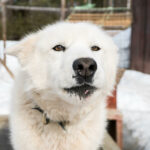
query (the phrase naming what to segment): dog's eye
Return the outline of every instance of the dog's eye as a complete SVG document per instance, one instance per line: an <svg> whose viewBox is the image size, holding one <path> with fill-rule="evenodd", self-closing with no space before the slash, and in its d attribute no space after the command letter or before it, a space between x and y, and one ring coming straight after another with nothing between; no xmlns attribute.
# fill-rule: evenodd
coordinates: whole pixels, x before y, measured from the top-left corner
<svg viewBox="0 0 150 150"><path fill-rule="evenodd" d="M101 48L97 46L92 46L91 49L93 51L99 51Z"/></svg>
<svg viewBox="0 0 150 150"><path fill-rule="evenodd" d="M57 45L52 48L56 51L65 51L66 48L64 46L60 45Z"/></svg>

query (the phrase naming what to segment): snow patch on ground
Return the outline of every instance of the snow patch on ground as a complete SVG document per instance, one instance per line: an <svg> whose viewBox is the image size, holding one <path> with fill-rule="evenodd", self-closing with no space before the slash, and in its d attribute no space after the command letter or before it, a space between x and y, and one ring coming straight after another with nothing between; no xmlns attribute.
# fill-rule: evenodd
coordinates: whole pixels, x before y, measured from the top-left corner
<svg viewBox="0 0 150 150"><path fill-rule="evenodd" d="M4 42L0 40L0 58L3 58L4 48ZM7 48L17 43L17 41L7 41L6 44L6 48Z"/></svg>
<svg viewBox="0 0 150 150"><path fill-rule="evenodd" d="M119 49L119 60L120 58L119 63L119 67L122 68L129 68L130 60L130 43L131 39L130 41L131 35L131 28L129 28L125 30L120 32L113 37L113 40L118 47Z"/></svg>
<svg viewBox="0 0 150 150"><path fill-rule="evenodd" d="M124 74L122 79L121 80L119 85L118 86L118 107L123 110L141 111L150 111L150 75L142 73L137 71L127 70Z"/></svg>
<svg viewBox="0 0 150 150"><path fill-rule="evenodd" d="M3 66L3 65L0 64L0 114L4 115L9 114L9 109L10 99L11 91L13 83L14 80L12 79L6 70ZM7 65L11 71L15 74L17 71L17 69L19 66L18 62L16 58L12 56L8 56L6 57L7 63ZM0 57L3 58L3 43L4 42L0 41ZM11 46L17 43L16 41L7 41L7 47Z"/></svg>
<svg viewBox="0 0 150 150"><path fill-rule="evenodd" d="M124 128L124 133L128 136L124 138L124 148L125 150L129 150L136 144L137 145L138 145L138 149L146 150L150 150L150 141L149 143L150 135L149 129L150 125L150 75L135 71L129 70L127 70L124 74L118 86L117 98L118 102L118 107L121 111L123 113L123 117L124 125L127 128ZM135 143L133 142L129 144L129 138L131 142L132 141L135 141ZM130 134L125 133L128 129L129 133ZM131 150L137 150L137 147L134 149Z"/></svg>

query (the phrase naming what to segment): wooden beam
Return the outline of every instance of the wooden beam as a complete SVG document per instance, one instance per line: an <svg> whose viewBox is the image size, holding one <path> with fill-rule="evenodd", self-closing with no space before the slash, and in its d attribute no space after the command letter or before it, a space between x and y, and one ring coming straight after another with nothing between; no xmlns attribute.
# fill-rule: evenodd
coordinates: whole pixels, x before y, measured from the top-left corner
<svg viewBox="0 0 150 150"><path fill-rule="evenodd" d="M144 62L144 72L149 73L150 75L150 41L149 43L150 37L150 0L147 0L147 5L146 20L146 26L145 31L146 29L145 34L146 38L145 36L146 39L145 40L145 47Z"/></svg>
<svg viewBox="0 0 150 150"><path fill-rule="evenodd" d="M109 0L109 7L114 7L114 0Z"/></svg>
<svg viewBox="0 0 150 150"><path fill-rule="evenodd" d="M109 7L104 7L102 8L97 8L85 9L81 9L77 8L79 9L74 8L68 9L71 11L84 12L105 12L118 11L131 11L131 9L129 9L126 7L114 7L110 9Z"/></svg>
<svg viewBox="0 0 150 150"><path fill-rule="evenodd" d="M107 118L110 120L122 120L122 115L119 110L115 109L110 109L110 107L107 111Z"/></svg>
<svg viewBox="0 0 150 150"><path fill-rule="evenodd" d="M119 146L117 145L110 135L106 132L104 140L103 150L120 150Z"/></svg>
<svg viewBox="0 0 150 150"><path fill-rule="evenodd" d="M131 69L133 69L138 70L143 72L144 70L144 59L145 43L146 45L145 40L146 40L145 33L146 23L146 19L147 11L146 13L147 0L133 0L132 4L133 16L132 32L131 39L131 66L130 64Z"/></svg>
<svg viewBox="0 0 150 150"><path fill-rule="evenodd" d="M117 129L116 133L117 143L120 148L123 149L123 140L122 142L123 134L123 130L122 132L123 128L123 120L116 120L116 131Z"/></svg>
<svg viewBox="0 0 150 150"><path fill-rule="evenodd" d="M133 19L132 29L131 44L131 69L133 69L147 73L150 73L150 41L149 43L150 35L150 1L148 0L134 0L132 1Z"/></svg>
<svg viewBox="0 0 150 150"><path fill-rule="evenodd" d="M123 143L122 140L122 136L123 122L122 124L123 120L123 117L120 111L116 109L108 109L107 112L107 116L108 120L115 120L116 122L116 141L119 147L122 149L123 145L121 144Z"/></svg>
<svg viewBox="0 0 150 150"><path fill-rule="evenodd" d="M47 7L41 7L25 6L10 5L6 5L7 10L8 9L17 10L21 10L34 11L53 12L61 12L61 8ZM118 11L122 10L127 11L131 11L131 10L125 7L116 7L111 10L108 8L99 8L83 9L67 8L63 9L66 11L70 11L83 12L109 12L113 10L114 11ZM2 4L3 3L0 3L0 7Z"/></svg>
<svg viewBox="0 0 150 150"><path fill-rule="evenodd" d="M51 12L60 12L61 10L61 8L47 7L40 7L28 6L24 6L10 5L6 5L7 10L8 9L17 10L23 10L32 11L36 11ZM65 9L65 11L68 11L68 9ZM2 5L1 3L0 5Z"/></svg>
<svg viewBox="0 0 150 150"><path fill-rule="evenodd" d="M5 51L6 45L6 39L7 41L6 32L6 28L7 30L6 23L7 18L6 13L6 4L4 3L3 2L1 6L2 10L2 31L3 45ZM4 52L4 59L3 63L6 64L6 55Z"/></svg>
<svg viewBox="0 0 150 150"><path fill-rule="evenodd" d="M0 3L5 3L5 4L10 0L1 0Z"/></svg>
<svg viewBox="0 0 150 150"><path fill-rule="evenodd" d="M0 62L4 67L8 73L11 77L13 79L14 79L14 75L13 74L6 64L7 63L3 63L5 62L0 58Z"/></svg>
<svg viewBox="0 0 150 150"><path fill-rule="evenodd" d="M0 118L0 129L4 127L8 124L8 116L6 115L1 115Z"/></svg>
<svg viewBox="0 0 150 150"><path fill-rule="evenodd" d="M130 9L131 9L131 0L127 0L127 8Z"/></svg>

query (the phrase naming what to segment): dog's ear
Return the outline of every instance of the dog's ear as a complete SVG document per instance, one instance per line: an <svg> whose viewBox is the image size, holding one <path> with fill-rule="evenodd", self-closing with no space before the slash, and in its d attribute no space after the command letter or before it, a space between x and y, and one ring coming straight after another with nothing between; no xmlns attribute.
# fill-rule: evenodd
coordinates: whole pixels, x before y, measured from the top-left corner
<svg viewBox="0 0 150 150"><path fill-rule="evenodd" d="M35 34L31 34L27 36L16 44L8 48L7 48L5 53L9 55L16 56L19 60L20 62L20 60L24 61L28 57L29 53L31 54L34 49L34 47L37 37L36 39L36 34L34 33Z"/></svg>

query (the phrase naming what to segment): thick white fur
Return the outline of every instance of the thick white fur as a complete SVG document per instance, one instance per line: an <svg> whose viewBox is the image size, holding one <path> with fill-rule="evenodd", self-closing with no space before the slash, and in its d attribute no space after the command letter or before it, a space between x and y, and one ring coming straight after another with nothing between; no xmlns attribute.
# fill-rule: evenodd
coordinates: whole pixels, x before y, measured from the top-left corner
<svg viewBox="0 0 150 150"><path fill-rule="evenodd" d="M21 67L15 82L12 98L12 104L10 121L11 133L11 139L14 150L97 150L102 144L102 142L106 125L106 114L105 105L107 96L110 95L114 85L117 65L117 48L111 39L105 34L103 30L92 24L88 23L73 23L61 22L53 25L49 25L36 33L31 34L26 37L18 44L8 49L7 53L18 57ZM81 99L77 96L68 94L62 90L65 87L71 87L76 85L76 81L72 77L74 73L72 66L74 60L82 57L89 57L94 59L97 64L97 70L94 76L93 85L97 87L97 91L87 98ZM46 112L48 117L55 121L61 121L66 120L70 122L66 127L66 131L61 128L57 123L50 123L47 125L43 125L41 112L31 109L37 104ZM60 44L66 46L66 51L57 52L52 49L54 46ZM102 49L99 51L91 51L91 46L98 45Z"/></svg>

